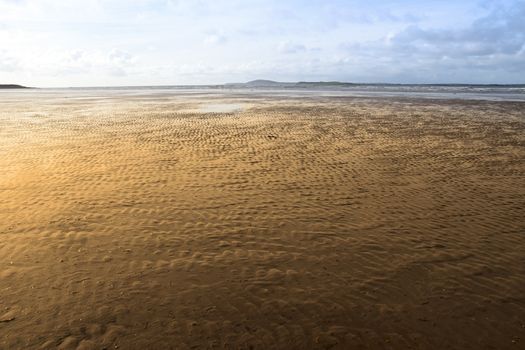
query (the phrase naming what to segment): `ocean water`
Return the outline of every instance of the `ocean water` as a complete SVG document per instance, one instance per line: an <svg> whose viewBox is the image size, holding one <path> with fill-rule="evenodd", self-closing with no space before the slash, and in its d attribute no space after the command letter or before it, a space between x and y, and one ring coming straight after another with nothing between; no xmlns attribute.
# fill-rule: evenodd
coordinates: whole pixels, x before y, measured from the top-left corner
<svg viewBox="0 0 525 350"><path fill-rule="evenodd" d="M225 96L260 96L319 97L353 97L404 98L449 99L499 101L525 101L525 85L392 85L372 84L335 86L310 84L306 86L296 86L282 85L258 87L234 87L226 85L208 85L141 86L70 88L47 88L16 90L6 90L0 91L0 100L7 98L22 98L31 97L36 99L41 98L65 97L73 99L112 98L119 96L124 97L143 97L150 96L154 97L185 96Z"/></svg>
<svg viewBox="0 0 525 350"><path fill-rule="evenodd" d="M254 93L273 95L310 96L361 97L384 97L407 98L450 99L477 100L502 101L525 101L525 85L389 85L373 84L365 85L341 86L313 86L305 88L295 87L277 88L230 89L233 91L238 91L249 90L249 92Z"/></svg>

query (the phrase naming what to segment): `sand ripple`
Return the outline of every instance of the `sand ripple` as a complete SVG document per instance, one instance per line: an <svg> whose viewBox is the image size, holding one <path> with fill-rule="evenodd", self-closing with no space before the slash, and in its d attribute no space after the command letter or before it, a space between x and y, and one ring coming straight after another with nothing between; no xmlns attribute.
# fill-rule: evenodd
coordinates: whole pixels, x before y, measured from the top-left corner
<svg viewBox="0 0 525 350"><path fill-rule="evenodd" d="M0 107L0 348L71 349L219 348L340 349L445 349L516 349L525 345L525 119L522 103L344 99L295 99L233 98L225 102L197 98L188 102L166 96L67 99L64 93L36 98L4 97ZM198 103L248 103L252 107L230 113L184 113Z"/></svg>

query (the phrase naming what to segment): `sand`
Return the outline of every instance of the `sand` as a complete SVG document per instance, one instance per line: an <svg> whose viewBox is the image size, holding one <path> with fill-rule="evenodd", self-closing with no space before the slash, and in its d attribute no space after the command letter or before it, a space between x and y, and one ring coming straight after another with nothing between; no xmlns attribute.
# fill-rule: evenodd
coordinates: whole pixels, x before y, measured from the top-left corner
<svg viewBox="0 0 525 350"><path fill-rule="evenodd" d="M76 92L67 90L60 92L30 92L0 95L0 349L425 349L516 349L525 347L525 107L524 103L370 98L300 98L226 94Z"/></svg>

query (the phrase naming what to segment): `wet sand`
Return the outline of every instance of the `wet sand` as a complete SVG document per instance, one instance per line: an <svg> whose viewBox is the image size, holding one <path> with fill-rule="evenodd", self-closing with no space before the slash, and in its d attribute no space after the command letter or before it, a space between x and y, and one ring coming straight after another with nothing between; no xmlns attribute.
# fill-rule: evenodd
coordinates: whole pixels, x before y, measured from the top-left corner
<svg viewBox="0 0 525 350"><path fill-rule="evenodd" d="M79 92L66 91L1 94L0 100L0 349L309 349L516 349L525 347L525 103L395 98L305 97L206 94Z"/></svg>

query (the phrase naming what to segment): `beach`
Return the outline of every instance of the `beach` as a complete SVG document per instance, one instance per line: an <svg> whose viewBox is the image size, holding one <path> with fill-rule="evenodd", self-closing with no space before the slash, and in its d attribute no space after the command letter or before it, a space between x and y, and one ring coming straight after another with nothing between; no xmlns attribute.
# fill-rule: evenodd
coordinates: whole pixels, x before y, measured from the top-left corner
<svg viewBox="0 0 525 350"><path fill-rule="evenodd" d="M507 349L525 347L525 102L398 96L356 96L228 91L65 90L8 92L0 98L0 349Z"/></svg>

